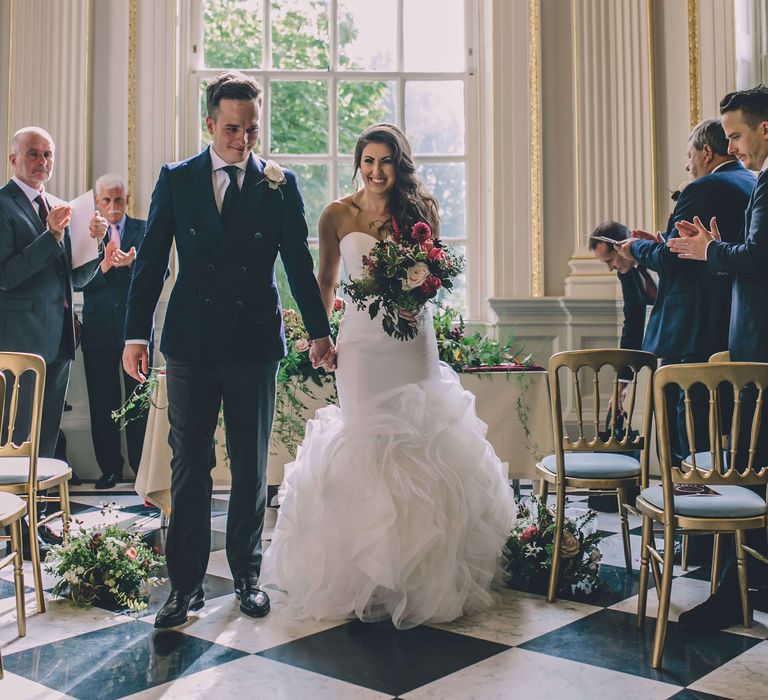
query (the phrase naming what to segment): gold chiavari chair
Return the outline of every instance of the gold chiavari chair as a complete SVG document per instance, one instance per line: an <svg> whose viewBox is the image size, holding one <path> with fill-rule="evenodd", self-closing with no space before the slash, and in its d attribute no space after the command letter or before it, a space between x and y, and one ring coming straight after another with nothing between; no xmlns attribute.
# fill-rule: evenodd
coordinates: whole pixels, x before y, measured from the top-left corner
<svg viewBox="0 0 768 700"><path fill-rule="evenodd" d="M26 501L29 524L29 540L38 612L45 612L45 604L37 532L39 527L59 518L63 521L65 540L68 536L70 510L68 482L73 472L65 462L51 458L39 458L38 453L46 369L44 359L37 355L22 353L0 352L0 374L3 378L1 392L6 399L0 403L0 425L4 427L5 442L0 438L0 492L14 493ZM29 424L29 435L17 445L12 441L17 422L21 391L31 393L31 420ZM38 515L38 504L49 502L58 504L59 509L41 519ZM58 488L58 495L44 495L40 493L53 488ZM31 382L21 378L27 373Z"/></svg>
<svg viewBox="0 0 768 700"><path fill-rule="evenodd" d="M597 349L560 352L551 357L548 368L555 453L543 458L536 466L537 476L541 479L540 494L546 500L549 483L554 486L556 497L556 525L547 600L552 603L556 598L560 561L560 551L565 513L566 493L614 493L618 498L626 568L631 572L631 553L626 506L626 489L633 486L646 487L648 471L648 437L651 429L652 409L651 380L657 364L654 354L639 351L611 349ZM618 406L621 388L619 373L629 367L632 375L624 408L626 413L623 430L617 429L617 411L612 410L607 435L602 430L600 371L610 374L611 406ZM572 440L566 430L563 412L563 391L568 382L572 382L577 438ZM640 426L632 425L638 402L638 381L642 374L647 375L648 383ZM584 384L592 384L591 411L585 411ZM579 372L587 375L587 382L580 379ZM567 373L567 378L561 381L560 372ZM638 452L640 460L628 453Z"/></svg>
<svg viewBox="0 0 768 700"><path fill-rule="evenodd" d="M7 493L0 493L0 542L10 541L11 553L0 559L0 570L12 564L14 569L14 578L18 633L20 638L26 635L26 619L24 589L22 543L20 522L27 510L26 504L20 497ZM0 655L0 679L3 678L2 659ZM10 528L10 535L3 534L6 528Z"/></svg>
<svg viewBox="0 0 768 700"><path fill-rule="evenodd" d="M657 669L661 667L670 603L673 568L673 546L675 533L734 533L744 628L751 624L747 593L746 550L761 558L760 554L744 546L745 530L767 527L768 519L766 500L748 487L768 484L768 467L755 463L768 378L768 364L723 362L665 366L657 371L654 380L657 436L660 453L662 484L643 489L635 504L643 517L637 624L643 626L646 609L649 565L654 576L659 603L651 666ZM663 399L665 387L675 385L684 392L686 431L691 454L679 467L673 467L667 407ZM709 393L708 436L710 451L698 453L690 393L694 384L702 384ZM724 445L719 398L725 387L730 387L734 400L730 431L731 436L739 436L742 412L755 408L751 420L749 446L734 438ZM656 550L652 529L653 521L662 523L664 532L664 555ZM741 390L750 384L755 387L755 401L744 406ZM699 494L682 494L674 490L686 487ZM706 495L708 489L715 491L717 495Z"/></svg>

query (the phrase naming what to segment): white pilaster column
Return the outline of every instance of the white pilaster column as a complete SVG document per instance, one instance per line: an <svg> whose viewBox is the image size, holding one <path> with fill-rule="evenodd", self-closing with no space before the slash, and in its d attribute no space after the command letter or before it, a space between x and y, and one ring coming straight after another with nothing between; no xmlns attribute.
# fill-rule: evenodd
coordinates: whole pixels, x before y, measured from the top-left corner
<svg viewBox="0 0 768 700"><path fill-rule="evenodd" d="M176 141L175 137L177 84L176 75L176 4L174 0L128 0L136 5L136 34L138 50L134 54L136 83L135 104L135 144L129 143L129 160L135 169L134 200L133 209L136 216L144 219L148 211L152 191L162 164L176 160Z"/></svg>
<svg viewBox="0 0 768 700"><path fill-rule="evenodd" d="M701 114L702 119L719 116L719 102L725 94L736 89L735 11L734 3L717 0L697 0L699 4L698 13L699 27L699 62Z"/></svg>
<svg viewBox="0 0 768 700"><path fill-rule="evenodd" d="M53 177L47 187L54 194L65 199L71 199L90 187L90 118L90 65L92 49L92 0L69 0L65 3L54 0L10 0L8 11L9 45L8 72L9 96L6 128L9 134L25 126L39 126L50 132L56 144L56 159Z"/></svg>
<svg viewBox="0 0 768 700"><path fill-rule="evenodd" d="M588 236L597 224L609 219L620 221L630 228L654 229L655 162L652 111L653 88L649 66L649 40L648 3L635 0L573 0L574 42L574 66L577 161L576 191L577 205L574 253L569 263L570 272L565 285L566 297L607 297L616 295L616 277L593 258L587 247Z"/></svg>

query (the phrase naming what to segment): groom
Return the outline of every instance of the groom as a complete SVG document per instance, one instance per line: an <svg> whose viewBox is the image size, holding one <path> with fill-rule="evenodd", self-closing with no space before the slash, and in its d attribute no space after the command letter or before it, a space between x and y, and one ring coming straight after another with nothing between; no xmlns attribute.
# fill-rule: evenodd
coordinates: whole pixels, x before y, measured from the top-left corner
<svg viewBox="0 0 768 700"><path fill-rule="evenodd" d="M266 463L275 402L276 372L286 349L281 310L274 274L275 256L280 253L292 291L313 344L309 353L314 365L333 369L334 353L327 317L313 272L302 201L294 175L251 154L258 138L262 97L260 84L239 72L224 72L207 84L207 128L213 143L201 153L182 162L163 166L152 196L144 240L137 256L128 298L123 362L126 372L141 382L149 370L148 346L154 314L174 240L178 257L178 274L169 299L160 348L166 357L172 476L172 508L166 550L172 592L155 620L155 627L166 628L185 623L188 612L204 606L202 584L209 557L214 430L222 401L232 481L227 524L226 551L242 613L259 618L270 611L269 597L258 586L262 557L261 540L266 502Z"/></svg>

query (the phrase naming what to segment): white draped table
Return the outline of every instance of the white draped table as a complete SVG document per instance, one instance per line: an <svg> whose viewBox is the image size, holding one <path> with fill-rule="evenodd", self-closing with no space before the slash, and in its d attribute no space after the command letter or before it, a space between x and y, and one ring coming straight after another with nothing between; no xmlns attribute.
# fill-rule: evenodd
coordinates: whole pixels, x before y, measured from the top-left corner
<svg viewBox="0 0 768 700"><path fill-rule="evenodd" d="M463 387L475 395L477 415L488 425L487 437L501 460L507 464L510 479L533 479L535 463L542 456L553 452L553 445L549 396L546 370L520 372L489 372L467 373L459 375ZM166 512L170 512L171 452L168 442L167 394L165 376L161 375L154 393L152 406L149 412L142 456L135 487L138 494ZM231 482L225 454L224 428L220 426L216 432L216 466L212 473L214 486L228 486ZM282 480L284 467L292 458L286 449L278 445L271 450L268 466L268 484L279 485ZM325 394L319 391L315 399L307 401L306 419L311 418L316 409L325 405Z"/></svg>

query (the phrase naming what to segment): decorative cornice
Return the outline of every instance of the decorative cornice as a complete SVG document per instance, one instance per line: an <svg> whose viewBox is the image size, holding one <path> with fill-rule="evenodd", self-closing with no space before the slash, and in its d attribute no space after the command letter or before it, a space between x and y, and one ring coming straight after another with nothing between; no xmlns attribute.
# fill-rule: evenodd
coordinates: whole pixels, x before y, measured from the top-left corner
<svg viewBox="0 0 768 700"><path fill-rule="evenodd" d="M687 9L689 55L689 107L690 127L693 128L701 119L700 71L699 34L699 0L688 0Z"/></svg>
<svg viewBox="0 0 768 700"><path fill-rule="evenodd" d="M531 211L531 248L532 262L531 293L534 298L544 296L543 272L542 193L541 95L540 38L540 0L529 0L528 21L529 43L529 94L530 116L530 169L531 197L530 201Z"/></svg>
<svg viewBox="0 0 768 700"><path fill-rule="evenodd" d="M130 195L128 211L129 215L134 216L134 203L136 199L136 146L137 94L136 90L137 84L136 50L137 46L137 0L129 0L128 43L128 190Z"/></svg>

